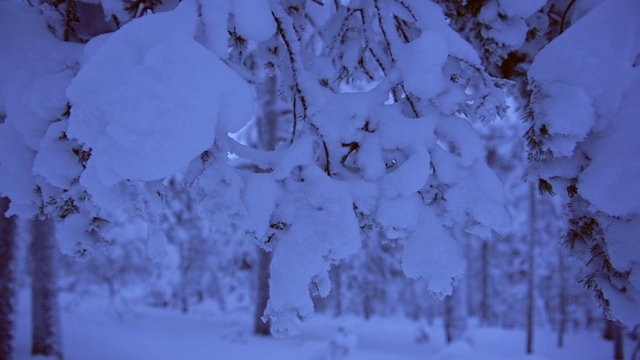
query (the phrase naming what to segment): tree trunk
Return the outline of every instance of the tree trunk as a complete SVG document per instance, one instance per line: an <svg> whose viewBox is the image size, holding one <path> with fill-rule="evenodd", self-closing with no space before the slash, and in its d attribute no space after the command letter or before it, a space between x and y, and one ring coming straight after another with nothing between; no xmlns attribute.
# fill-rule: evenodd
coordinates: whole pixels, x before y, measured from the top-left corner
<svg viewBox="0 0 640 360"><path fill-rule="evenodd" d="M624 328L622 324L618 322L613 322L614 338L614 360L624 360Z"/></svg>
<svg viewBox="0 0 640 360"><path fill-rule="evenodd" d="M34 220L31 224L31 233L32 239L30 251L32 260L32 355L51 356L62 360L62 355L57 297L56 270L56 259L53 224L51 220Z"/></svg>
<svg viewBox="0 0 640 360"><path fill-rule="evenodd" d="M490 320L489 289L489 244L487 240L482 241L481 258L481 282L482 288L480 310L480 322L482 325L486 325L490 324Z"/></svg>
<svg viewBox="0 0 640 360"><path fill-rule="evenodd" d="M12 318L14 311L15 279L14 269L13 269L15 253L15 229L16 231L15 217L4 217L9 206L9 202L8 198L0 198L0 359L13 359L13 345L12 347L14 325Z"/></svg>
<svg viewBox="0 0 640 360"><path fill-rule="evenodd" d="M374 311L373 306L373 297L374 297L369 291L365 291L363 295L363 315L365 319L366 320L370 320L373 315Z"/></svg>
<svg viewBox="0 0 640 360"><path fill-rule="evenodd" d="M257 129L258 127L257 141L260 148L267 150L272 150L276 148L280 141L278 136L279 130L282 125L283 119L282 114L278 110L277 85L275 76L270 76L264 83L259 92L261 110L262 114L258 117ZM269 286L271 254L258 247L257 289L256 304L254 320L254 333L262 335L270 335L270 324L262 321L262 317L266 308L269 297Z"/></svg>
<svg viewBox="0 0 640 360"><path fill-rule="evenodd" d="M467 327L466 319L467 317L465 311L466 307L463 301L465 297L463 293L463 284L458 284L453 290L452 294L444 299L444 322L446 342L450 343L461 338Z"/></svg>
<svg viewBox="0 0 640 360"><path fill-rule="evenodd" d="M566 302L566 283L565 274L564 255L562 249L558 246L558 256L559 278L559 303L558 310L559 314L558 327L558 336L557 343L558 347L563 347L564 343L564 338L566 330L567 315Z"/></svg>
<svg viewBox="0 0 640 360"><path fill-rule="evenodd" d="M535 304L534 298L535 294L535 249L536 251L535 243L537 235L536 227L537 223L536 194L536 189L534 184L530 184L530 196L529 233L530 238L529 241L528 266L529 264L528 275L527 310L526 339L526 353L529 354L533 353L534 320Z"/></svg>
<svg viewBox="0 0 640 360"><path fill-rule="evenodd" d="M334 295L335 299L335 305L334 316L342 316L344 312L344 308L342 292L342 266L343 268L342 261L336 265L333 272L334 276L334 284L332 287L332 291Z"/></svg>
<svg viewBox="0 0 640 360"><path fill-rule="evenodd" d="M262 320L269 298L269 285L271 254L259 248L258 249L257 289L255 313L254 318L254 334L265 335L265 336L270 335L270 325L269 321L266 322Z"/></svg>

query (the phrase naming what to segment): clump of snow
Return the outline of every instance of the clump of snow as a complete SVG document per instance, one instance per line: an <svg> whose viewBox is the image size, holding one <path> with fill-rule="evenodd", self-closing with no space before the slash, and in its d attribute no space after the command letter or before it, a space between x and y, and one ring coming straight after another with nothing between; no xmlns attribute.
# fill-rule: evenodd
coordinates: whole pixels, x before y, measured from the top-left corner
<svg viewBox="0 0 640 360"><path fill-rule="evenodd" d="M640 202L638 198L640 194L640 160L637 156L640 152L640 127L637 116L637 108L640 97L640 72L637 67L631 77L632 80L628 90L625 94L616 118L610 119L610 126L607 131L594 137L594 142L588 151L591 161L588 166L580 176L579 187L582 194L598 209L614 216L627 216L640 213ZM616 165L612 166L612 160Z"/></svg>
<svg viewBox="0 0 640 360"><path fill-rule="evenodd" d="M92 56L74 79L66 92L72 104L68 134L92 148L92 157L87 166L93 167L103 185L107 188L122 179L149 181L163 178L186 166L189 161L211 146L218 126L221 132L236 131L249 120L253 109L251 90L239 77L204 47L193 39L198 21L194 2L185 1L175 11L148 16L132 21L110 36ZM94 182L88 182L89 189L98 185Z"/></svg>
<svg viewBox="0 0 640 360"><path fill-rule="evenodd" d="M87 259L83 257L95 249L95 243L87 231L87 225L90 221L90 218L86 212L76 214L69 215L63 222L56 223L56 236L62 254L75 255L77 259Z"/></svg>
<svg viewBox="0 0 640 360"><path fill-rule="evenodd" d="M268 40L276 31L276 24L271 12L268 0L233 0L234 18L238 33L251 40L260 41Z"/></svg>
<svg viewBox="0 0 640 360"><path fill-rule="evenodd" d="M228 19L232 10L232 5L231 0L221 0L214 2L203 0L198 0L198 5L201 9L201 19L205 38L201 40L216 56L223 59L228 57L228 31L227 27Z"/></svg>
<svg viewBox="0 0 640 360"><path fill-rule="evenodd" d="M357 251L360 246L360 230L353 209L353 203L348 186L326 176L321 170L313 165L301 171L299 182L288 178L284 184L282 195L276 206L272 221L277 221L275 227L279 229L269 241L275 243L271 265L270 296L264 316L272 321L271 331L275 335L295 334L299 332L299 324L313 314L313 305L309 292L310 281L319 275L328 272L331 264Z"/></svg>
<svg viewBox="0 0 640 360"><path fill-rule="evenodd" d="M33 165L33 174L42 176L52 185L64 189L68 187L74 180L76 176L82 172L82 167L79 160L60 138L62 137L67 127L68 120L62 120L51 125L43 139L42 139L40 151L35 157Z"/></svg>
<svg viewBox="0 0 640 360"><path fill-rule="evenodd" d="M453 289L452 284L453 280L462 277L465 267L465 262L459 251L457 242L451 236L442 226L433 209L424 206L418 213L418 222L416 228L405 240L402 262L404 273L408 276L414 278L425 278L428 282L428 289L439 298L450 295Z"/></svg>
<svg viewBox="0 0 640 360"><path fill-rule="evenodd" d="M247 213L246 218L247 230L253 233L256 238L261 238L270 225L269 221L275 206L276 200L278 196L278 188L272 177L268 174L247 174L244 178L245 185L242 191L242 199Z"/></svg>
<svg viewBox="0 0 640 360"><path fill-rule="evenodd" d="M442 89L445 81L442 70L443 65L447 59L449 53L448 49L447 38L441 31L424 31L420 37L414 41L403 45L407 49L401 48L397 56L398 66L403 75L405 85L408 90L415 94L420 94L426 98L431 98L436 96ZM419 54L422 56L415 56Z"/></svg>
<svg viewBox="0 0 640 360"><path fill-rule="evenodd" d="M31 173L28 164L32 164L36 153L21 141L21 135L7 123L0 124L0 143L4 150L0 152L0 187L3 196L9 196L11 199L11 206L6 215L16 214L21 217L29 217L37 211L39 200L35 190L36 186L35 180Z"/></svg>
<svg viewBox="0 0 640 360"><path fill-rule="evenodd" d="M482 35L486 38L490 38L495 40L498 44L505 45L510 48L518 48L523 44L526 38L528 27L520 13L525 14L527 9L520 7L525 2L519 1L518 5L512 6L510 2L504 1L499 4L495 2L489 2L483 7L479 15L480 19L487 25L481 28ZM530 1L535 5L536 1ZM506 10L501 7L505 6Z"/></svg>

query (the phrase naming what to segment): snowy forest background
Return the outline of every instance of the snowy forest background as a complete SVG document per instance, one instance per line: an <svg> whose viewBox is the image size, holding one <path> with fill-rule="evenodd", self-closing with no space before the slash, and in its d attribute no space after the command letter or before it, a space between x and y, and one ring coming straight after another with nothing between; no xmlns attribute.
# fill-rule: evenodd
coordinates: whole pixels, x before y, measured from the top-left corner
<svg viewBox="0 0 640 360"><path fill-rule="evenodd" d="M48 358L91 359L263 358L330 359L640 359L640 241L640 128L636 103L640 100L640 2L631 0L145 0L0 0L0 196L0 359Z"/></svg>

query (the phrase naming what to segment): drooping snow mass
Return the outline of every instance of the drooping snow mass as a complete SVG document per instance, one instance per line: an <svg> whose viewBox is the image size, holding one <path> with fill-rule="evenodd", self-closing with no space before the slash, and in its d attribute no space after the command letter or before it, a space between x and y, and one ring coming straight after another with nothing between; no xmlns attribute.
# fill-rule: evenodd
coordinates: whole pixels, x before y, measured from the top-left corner
<svg viewBox="0 0 640 360"><path fill-rule="evenodd" d="M37 151L41 149L41 142L52 120L57 118L65 111L66 101L64 91L72 75L71 70L81 50L79 45L61 43L48 30L46 24L35 10L23 4L12 2L0 2L0 9L0 54L0 98L0 119L5 119L0 127L0 193L11 198L11 206L8 214L16 214L22 217L29 217L38 211L40 200L36 190L42 179L35 179L32 172ZM36 165L36 172L55 171L55 161Z"/></svg>
<svg viewBox="0 0 640 360"><path fill-rule="evenodd" d="M636 67L631 75L628 88L623 97L615 118L610 118L610 124L605 132L593 136L593 142L588 151L591 161L580 177L578 185L582 193L598 210L614 216L631 216L640 214L640 202L636 196L640 194L640 161L638 157L640 153L640 124L637 117L637 108L640 97L640 71ZM615 159L617 166L611 166L611 159Z"/></svg>
<svg viewBox="0 0 640 360"><path fill-rule="evenodd" d="M328 272L331 264L357 251L360 246L360 231L356 217L352 209L353 203L347 185L329 178L316 167L310 167L299 174L299 179L287 179L282 190L283 195L276 205L273 216L276 221L276 227L285 230L274 236L264 245L274 247L271 265L270 290L270 297L265 316L272 319L272 332L277 335L298 333L299 329L296 324L312 315L314 308L309 293L310 288L314 288L321 296L326 296L329 292L328 282L321 280L328 278Z"/></svg>
<svg viewBox="0 0 640 360"><path fill-rule="evenodd" d="M273 18L269 4L269 0L233 0L233 7L234 19L238 32L243 36L250 40L259 41L263 41L268 39L276 32L276 24Z"/></svg>
<svg viewBox="0 0 640 360"><path fill-rule="evenodd" d="M196 5L192 2L185 2L174 11L141 18L126 25L110 37L91 57L66 91L72 105L68 134L92 149L92 156L87 165L97 178L92 179L83 176L82 181L90 191L97 186L109 187L123 179L147 181L161 179L185 167L187 163L212 145L218 127L221 132L238 131L249 119L253 108L250 89L241 79L204 47L194 40L197 24Z"/></svg>
<svg viewBox="0 0 640 360"><path fill-rule="evenodd" d="M585 240L582 259L590 265L587 270L589 284L610 304L611 315L629 326L640 323L640 285L636 276L640 269L640 257L633 240L626 231L633 232L640 222L640 164L638 160L640 129L637 120L637 105L640 98L640 68L636 65L640 51L640 3L634 1L614 0L602 3L542 50L530 68L529 77L534 83L534 95L532 107L535 123L530 134L540 145L534 150L541 155L541 162L532 165L530 176L545 177L556 181L556 186L569 187L573 231L568 236L571 246L582 249L579 245ZM604 248L606 252L593 252L593 248Z"/></svg>

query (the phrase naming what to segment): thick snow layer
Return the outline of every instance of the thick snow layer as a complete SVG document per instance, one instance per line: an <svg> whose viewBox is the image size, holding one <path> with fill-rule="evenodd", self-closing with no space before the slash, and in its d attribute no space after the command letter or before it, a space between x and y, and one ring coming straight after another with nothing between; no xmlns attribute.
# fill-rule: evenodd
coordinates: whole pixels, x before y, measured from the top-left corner
<svg viewBox="0 0 640 360"><path fill-rule="evenodd" d="M75 255L81 258L79 251L87 251L88 254L94 251L96 243L89 235L87 231L87 224L90 223L90 216L83 212L84 213L74 214L66 217L65 221L56 224L56 236L60 250L63 254L70 255Z"/></svg>
<svg viewBox="0 0 640 360"><path fill-rule="evenodd" d="M519 1L517 5L510 2L505 1L499 4L495 2L490 2L484 5L478 17L487 25L481 28L482 35L487 38L492 38L499 44L505 45L511 48L517 48L524 43L528 31L528 27L522 16L518 13L526 13L526 9L521 8L522 4L534 4L538 1Z"/></svg>
<svg viewBox="0 0 640 360"><path fill-rule="evenodd" d="M223 59L228 57L228 38L229 36L227 26L229 16L232 9L232 0L220 0L215 2L204 0L198 0L198 4L201 9L201 21L202 21L205 39L201 40L214 54Z"/></svg>
<svg viewBox="0 0 640 360"><path fill-rule="evenodd" d="M248 231L251 231L256 238L261 238L270 225L269 221L279 194L278 188L272 177L268 174L255 174L251 173L244 176L245 187L242 191L242 199L247 212L247 222Z"/></svg>
<svg viewBox="0 0 640 360"><path fill-rule="evenodd" d="M2 148L0 155L0 189L3 196L9 196L11 199L11 206L7 215L15 214L21 217L27 218L36 213L39 205L39 199L36 193L36 184L29 165L33 163L35 152L24 144L21 140L21 135L7 123L0 124L0 145Z"/></svg>
<svg viewBox="0 0 640 360"><path fill-rule="evenodd" d="M109 37L93 55L75 78L67 91L72 107L68 134L92 148L92 158L88 163L104 186L109 187L121 179L154 180L167 176L186 166L188 162L213 144L217 125L221 133L236 131L248 121L253 110L251 90L239 77L204 47L193 39L198 21L195 4L186 0L175 11L143 17L128 24ZM96 181L90 181L89 187L96 186Z"/></svg>
<svg viewBox="0 0 640 360"><path fill-rule="evenodd" d="M10 214L16 214L22 217L30 217L38 211L39 201L36 191L36 182L32 172L36 151L49 144L41 144L41 140L52 121L59 118L65 110L67 102L63 92L72 75L71 70L74 66L74 62L80 54L81 47L76 44L65 43L55 38L49 31L46 24L36 10L20 2L2 1L0 5L0 61L0 118L4 118L4 123L0 125L0 193L11 198ZM55 163L48 161L46 170L41 166L37 166L40 171L53 170Z"/></svg>
<svg viewBox="0 0 640 360"><path fill-rule="evenodd" d="M49 31L46 24L39 15L37 10L21 2L3 1L0 4L0 34L4 34L0 38L0 92L0 114L6 113L6 105L22 97L22 91L30 85L42 75L57 73L66 68L70 68L79 54L81 47L76 44L64 43L55 38ZM31 102L30 106L37 105L33 110L40 113L38 105ZM41 91L46 91L46 88L40 87ZM10 95L14 99L6 99ZM47 102L43 101L45 107Z"/></svg>
<svg viewBox="0 0 640 360"><path fill-rule="evenodd" d="M263 41L268 39L276 32L276 24L271 12L268 0L233 0L234 18L238 33L251 40L258 41Z"/></svg>
<svg viewBox="0 0 640 360"><path fill-rule="evenodd" d="M615 112L620 104L624 87L620 85L629 82L631 67L640 49L640 39L637 35L640 31L640 3L635 1L615 0L605 2L567 30L559 37L544 48L537 56L528 73L530 78L540 83L562 83L581 87L591 99L598 115Z"/></svg>
<svg viewBox="0 0 640 360"><path fill-rule="evenodd" d="M625 216L640 212L640 202L636 201L640 190L637 180L640 176L640 164L637 159L640 130L635 117L637 104L640 97L638 68L633 68L632 64L640 52L640 2L615 0L603 3L542 50L532 65L529 76L542 85L543 91L552 96L541 99L550 134L563 134L551 139L550 147L561 156L570 156L577 141L582 141L591 131L593 140L583 146L583 151L592 159L589 165L579 177L579 190L597 209L614 216Z"/></svg>
<svg viewBox="0 0 640 360"><path fill-rule="evenodd" d="M67 127L68 121L64 120L55 123L50 126L46 134L42 140L40 150L35 158L33 166L33 174L42 176L46 179L48 183L59 188L64 189L68 188L74 180L83 170L79 158L72 152L68 142L71 140L61 141L60 139Z"/></svg>
<svg viewBox="0 0 640 360"><path fill-rule="evenodd" d="M640 101L640 68L635 68L631 79L629 88L623 98L618 112L610 122L610 126L607 131L594 135L594 141L588 152L591 161L589 165L580 176L579 187L580 191L597 209L614 216L626 216L634 214L640 214L640 157L640 125L637 108Z"/></svg>
<svg viewBox="0 0 640 360"><path fill-rule="evenodd" d="M402 73L407 90L415 94L419 94L425 98L432 98L442 91L445 81L442 68L449 54L448 49L447 39L441 30L437 31L424 31L420 37L414 41L403 45L397 55L398 67Z"/></svg>
<svg viewBox="0 0 640 360"><path fill-rule="evenodd" d="M452 294L452 279L458 279L462 277L465 267L465 262L459 251L458 244L442 226L433 209L428 207L423 207L418 211L419 215L417 226L410 236L405 239L402 262L404 273L408 276L414 278L425 278L428 282L428 289L439 298Z"/></svg>
<svg viewBox="0 0 640 360"><path fill-rule="evenodd" d="M541 106L543 113L548 132L558 137L545 144L553 151L556 156L571 156L577 143L583 141L586 137L589 131L594 125L596 121L595 110L591 104L591 100L581 88L561 83L553 83L545 87L545 92L549 97Z"/></svg>
<svg viewBox="0 0 640 360"><path fill-rule="evenodd" d="M506 45L510 48L518 48L525 42L528 29L526 22L520 18L509 18L505 20L497 20L490 23L490 28L484 28L481 30L484 37L493 39L500 44Z"/></svg>

